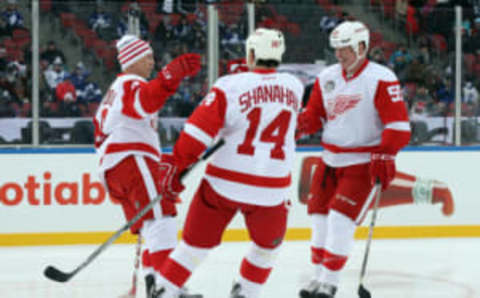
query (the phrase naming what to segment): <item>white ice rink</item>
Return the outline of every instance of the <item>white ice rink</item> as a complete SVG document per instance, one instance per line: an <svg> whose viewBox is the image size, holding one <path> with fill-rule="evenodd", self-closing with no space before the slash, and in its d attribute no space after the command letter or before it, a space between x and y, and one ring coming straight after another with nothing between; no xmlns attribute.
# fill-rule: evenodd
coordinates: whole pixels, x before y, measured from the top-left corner
<svg viewBox="0 0 480 298"><path fill-rule="evenodd" d="M395 240L373 240L365 284L375 298L480 298L480 238L467 239ZM70 271L97 247L95 246L73 246L0 248L0 298L114 298L127 292L131 284L134 253L134 245L115 245L106 251L90 265L67 283L61 284L47 280L42 273L45 266L52 264L62 270ZM248 249L248 244L244 242L235 243L227 242L214 250L206 261L199 268L188 283L188 287L196 292L203 293L205 298L228 298L228 293L243 253ZM268 298L286 297L296 298L301 283L307 280L312 269L309 264L309 246L307 242L286 242L262 296ZM357 241L353 254L345 268L337 298L350 298L357 297L358 277L366 241ZM137 298L145 297L142 278Z"/></svg>

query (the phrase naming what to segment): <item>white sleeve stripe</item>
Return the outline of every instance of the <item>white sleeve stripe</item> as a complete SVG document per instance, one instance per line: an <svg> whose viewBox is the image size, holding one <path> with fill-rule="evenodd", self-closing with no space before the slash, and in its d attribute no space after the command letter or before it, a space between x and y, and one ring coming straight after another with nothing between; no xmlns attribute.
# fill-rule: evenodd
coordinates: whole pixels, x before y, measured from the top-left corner
<svg viewBox="0 0 480 298"><path fill-rule="evenodd" d="M136 89L138 90L135 92L134 104L134 108L136 112L140 114L140 116L145 117L149 115L148 113L144 111L143 106L142 108L139 95L140 93L140 89Z"/></svg>
<svg viewBox="0 0 480 298"><path fill-rule="evenodd" d="M205 132L196 126L192 124L188 123L186 123L184 129L185 132L202 143L207 147L211 145L213 141L213 138L211 137Z"/></svg>
<svg viewBox="0 0 480 298"><path fill-rule="evenodd" d="M387 124L385 128L387 129L391 129L403 131L409 131L411 130L410 125L410 123L405 121L401 121L403 122L392 122Z"/></svg>

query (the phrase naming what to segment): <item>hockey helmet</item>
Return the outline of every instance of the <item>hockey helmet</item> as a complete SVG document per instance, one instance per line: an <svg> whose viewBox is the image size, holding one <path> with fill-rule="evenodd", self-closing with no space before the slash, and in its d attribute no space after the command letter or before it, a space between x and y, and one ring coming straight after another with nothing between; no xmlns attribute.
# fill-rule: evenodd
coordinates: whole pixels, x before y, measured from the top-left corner
<svg viewBox="0 0 480 298"><path fill-rule="evenodd" d="M367 52L369 45L369 29L362 23L358 21L345 21L339 25L331 32L330 37L330 46L335 49L340 48L351 46L358 57L359 55L359 45L361 41L365 43L365 56Z"/></svg>
<svg viewBox="0 0 480 298"><path fill-rule="evenodd" d="M255 60L275 60L281 62L283 53L285 52L285 46L284 37L281 31L272 29L260 28L255 30L248 38L246 42L246 50L247 62L249 53L253 50L255 54Z"/></svg>

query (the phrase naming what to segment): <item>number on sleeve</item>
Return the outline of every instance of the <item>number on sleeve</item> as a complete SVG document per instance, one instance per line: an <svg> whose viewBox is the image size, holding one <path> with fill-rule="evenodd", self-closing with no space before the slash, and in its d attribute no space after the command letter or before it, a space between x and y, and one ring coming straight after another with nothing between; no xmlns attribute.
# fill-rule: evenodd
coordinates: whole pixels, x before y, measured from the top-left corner
<svg viewBox="0 0 480 298"><path fill-rule="evenodd" d="M402 91L399 84L394 84L396 85L392 85L387 88L388 93L393 103L394 102L401 101L403 100Z"/></svg>

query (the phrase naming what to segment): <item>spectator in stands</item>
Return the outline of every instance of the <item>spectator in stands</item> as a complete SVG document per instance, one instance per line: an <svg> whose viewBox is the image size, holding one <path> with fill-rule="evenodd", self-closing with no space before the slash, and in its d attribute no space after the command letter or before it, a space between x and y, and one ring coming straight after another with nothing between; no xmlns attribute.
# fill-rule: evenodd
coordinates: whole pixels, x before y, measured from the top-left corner
<svg viewBox="0 0 480 298"><path fill-rule="evenodd" d="M423 85L419 85L412 101L413 103L412 107L414 111L416 108L416 114L420 114L425 113L423 114L431 116L436 112L435 109L436 103L435 103L433 98L429 93L428 89Z"/></svg>
<svg viewBox="0 0 480 298"><path fill-rule="evenodd" d="M453 103L454 99L452 90L451 81L447 79L447 80L443 81L439 81L438 85L437 83L436 94L437 100L446 104L447 108L451 103Z"/></svg>
<svg viewBox="0 0 480 298"><path fill-rule="evenodd" d="M178 23L178 24L173 27L173 38L180 41L184 43L188 43L193 42L195 36L192 28L190 24L188 24L187 20L183 15Z"/></svg>
<svg viewBox="0 0 480 298"><path fill-rule="evenodd" d="M79 102L87 102L85 103L95 102L99 103L102 99L102 92L98 85L94 82L86 82L85 86L81 89L77 89L77 97Z"/></svg>
<svg viewBox="0 0 480 298"><path fill-rule="evenodd" d="M77 102L83 104L87 104L90 102L100 102L102 98L102 93L99 87L96 83L88 81L90 73L86 68L81 60L76 66L69 78L69 80L73 85L75 87Z"/></svg>
<svg viewBox="0 0 480 298"><path fill-rule="evenodd" d="M392 68L402 82L405 77L405 71L406 67L411 61L411 55L409 54L405 45L400 45L397 51L394 52L391 56L389 60L389 67Z"/></svg>
<svg viewBox="0 0 480 298"><path fill-rule="evenodd" d="M70 75L69 79L75 87L76 89L83 88L90 73L86 68L82 61L79 61L76 66L75 68Z"/></svg>
<svg viewBox="0 0 480 298"><path fill-rule="evenodd" d="M110 13L106 12L104 6L99 3L96 7L94 12L90 15L88 21L89 27L99 35L101 39L108 40L112 40L116 38L116 31L113 25L113 21L112 17Z"/></svg>
<svg viewBox="0 0 480 298"><path fill-rule="evenodd" d="M154 33L154 42L156 43L158 42L163 45L165 42L169 40L171 35L172 35L173 26L171 26L168 22L168 17L163 17L161 21L158 23Z"/></svg>
<svg viewBox="0 0 480 298"><path fill-rule="evenodd" d="M6 37L10 35L11 35L11 33L7 26L7 24L4 19L0 17L0 38Z"/></svg>
<svg viewBox="0 0 480 298"><path fill-rule="evenodd" d="M86 105L77 102L76 90L73 84L68 80L59 83L56 88L56 100L59 104L59 112L58 116L65 117L78 117L82 116L82 110L86 110Z"/></svg>
<svg viewBox="0 0 480 298"><path fill-rule="evenodd" d="M373 47L370 51L369 55L370 57L369 59L380 64L385 65L387 64L387 61L385 57L384 52L382 48L377 46L378 47Z"/></svg>
<svg viewBox="0 0 480 298"><path fill-rule="evenodd" d="M1 14L2 19L5 21L7 30L11 33L14 29L19 28L24 28L23 17L17 8L17 1L15 0L7 0L7 6L6 8Z"/></svg>
<svg viewBox="0 0 480 298"><path fill-rule="evenodd" d="M119 38L126 34L128 30L128 21L129 15L134 17L138 17L140 22L140 33L143 39L147 39L149 31L149 24L148 20L145 15L141 10L137 2L132 2L129 7L129 9L125 11L122 15L120 19L117 23L116 29L117 37Z"/></svg>
<svg viewBox="0 0 480 298"><path fill-rule="evenodd" d="M425 69L425 65L421 62L420 57L416 56L417 57L413 57L411 63L406 66L405 73L405 82L409 82L423 85L426 73Z"/></svg>
<svg viewBox="0 0 480 298"><path fill-rule="evenodd" d="M477 106L479 102L479 93L477 89L473 84L471 81L467 81L463 89L463 102Z"/></svg>
<svg viewBox="0 0 480 298"><path fill-rule="evenodd" d="M475 54L478 49L480 49L480 17L476 19L475 20L474 25L471 31L471 35L464 39L463 49L464 53L468 53Z"/></svg>
<svg viewBox="0 0 480 298"><path fill-rule="evenodd" d="M15 83L16 79L16 72L13 67L12 68L11 66L7 68L6 72L0 72L0 90L2 97L2 98L6 98L7 101L14 101L19 102L19 99L16 93Z"/></svg>
<svg viewBox="0 0 480 298"><path fill-rule="evenodd" d="M69 73L68 72L64 70L64 64L61 58L57 57L54 61L52 65L44 72L44 76L48 87L51 91L55 91L56 88L58 84L64 81L69 77Z"/></svg>
<svg viewBox="0 0 480 298"><path fill-rule="evenodd" d="M6 71L7 66L8 62L7 52L6 48L2 45L0 45L0 71L2 72Z"/></svg>
<svg viewBox="0 0 480 298"><path fill-rule="evenodd" d="M328 34L333 30L333 28L337 26L338 23L339 25L340 20L334 15L324 15L320 20L320 30Z"/></svg>
<svg viewBox="0 0 480 298"><path fill-rule="evenodd" d="M57 57L59 58L65 63L67 62L66 58L64 54L61 50L57 48L56 43L52 40L50 40L47 44L47 46L45 50L40 54L40 59L43 60L47 61L48 66L49 65L53 63Z"/></svg>

